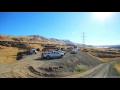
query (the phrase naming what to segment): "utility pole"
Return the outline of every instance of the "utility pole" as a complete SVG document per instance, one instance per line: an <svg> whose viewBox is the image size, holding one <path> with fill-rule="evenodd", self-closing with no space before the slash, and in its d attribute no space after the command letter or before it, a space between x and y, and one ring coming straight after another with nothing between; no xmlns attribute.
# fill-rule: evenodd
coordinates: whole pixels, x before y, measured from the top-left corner
<svg viewBox="0 0 120 90"><path fill-rule="evenodd" d="M83 42L82 47L85 48L85 33L83 31L82 36L82 38Z"/></svg>

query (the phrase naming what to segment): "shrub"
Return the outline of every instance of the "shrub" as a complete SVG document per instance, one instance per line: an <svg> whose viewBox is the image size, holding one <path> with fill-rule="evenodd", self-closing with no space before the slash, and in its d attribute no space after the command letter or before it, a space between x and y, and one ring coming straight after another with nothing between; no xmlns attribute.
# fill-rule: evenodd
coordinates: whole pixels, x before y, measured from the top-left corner
<svg viewBox="0 0 120 90"><path fill-rule="evenodd" d="M75 71L81 72L79 71L85 71L86 69L82 67L81 68L78 64L75 68Z"/></svg>

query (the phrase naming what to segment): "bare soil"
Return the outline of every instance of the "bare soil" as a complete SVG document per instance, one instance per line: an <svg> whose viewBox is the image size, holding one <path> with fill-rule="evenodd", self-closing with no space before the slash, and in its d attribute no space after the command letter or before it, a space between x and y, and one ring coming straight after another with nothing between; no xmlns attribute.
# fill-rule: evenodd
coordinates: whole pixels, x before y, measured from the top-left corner
<svg viewBox="0 0 120 90"><path fill-rule="evenodd" d="M64 78L119 78L119 76L115 70L115 68L113 66L114 64L118 62L119 61L111 61L109 62L108 62L100 64L97 66L93 68L82 73L71 75L63 77Z"/></svg>

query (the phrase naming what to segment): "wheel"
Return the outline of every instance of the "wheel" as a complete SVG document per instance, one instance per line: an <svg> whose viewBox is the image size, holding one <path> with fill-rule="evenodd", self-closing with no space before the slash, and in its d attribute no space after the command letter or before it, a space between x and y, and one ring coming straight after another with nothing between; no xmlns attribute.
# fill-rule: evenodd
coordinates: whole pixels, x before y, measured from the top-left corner
<svg viewBox="0 0 120 90"><path fill-rule="evenodd" d="M50 59L50 56L45 57L48 59Z"/></svg>
<svg viewBox="0 0 120 90"><path fill-rule="evenodd" d="M61 59L63 56L64 55L61 55Z"/></svg>

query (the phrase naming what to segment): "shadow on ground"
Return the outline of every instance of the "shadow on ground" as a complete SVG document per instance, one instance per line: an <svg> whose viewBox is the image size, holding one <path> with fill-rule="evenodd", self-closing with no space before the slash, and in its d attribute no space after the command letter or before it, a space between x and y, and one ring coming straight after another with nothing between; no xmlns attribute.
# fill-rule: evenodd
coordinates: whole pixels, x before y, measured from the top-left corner
<svg viewBox="0 0 120 90"><path fill-rule="evenodd" d="M42 60L40 61L47 60L51 60L60 59L62 58L52 58L48 59L44 58L38 58L34 60Z"/></svg>
<svg viewBox="0 0 120 90"><path fill-rule="evenodd" d="M34 60L41 60L39 61L48 60L54 60L52 58L50 59L42 58L38 58Z"/></svg>
<svg viewBox="0 0 120 90"><path fill-rule="evenodd" d="M24 57L22 56L30 55L32 55L28 52L18 52L16 58L16 60L20 60Z"/></svg>

